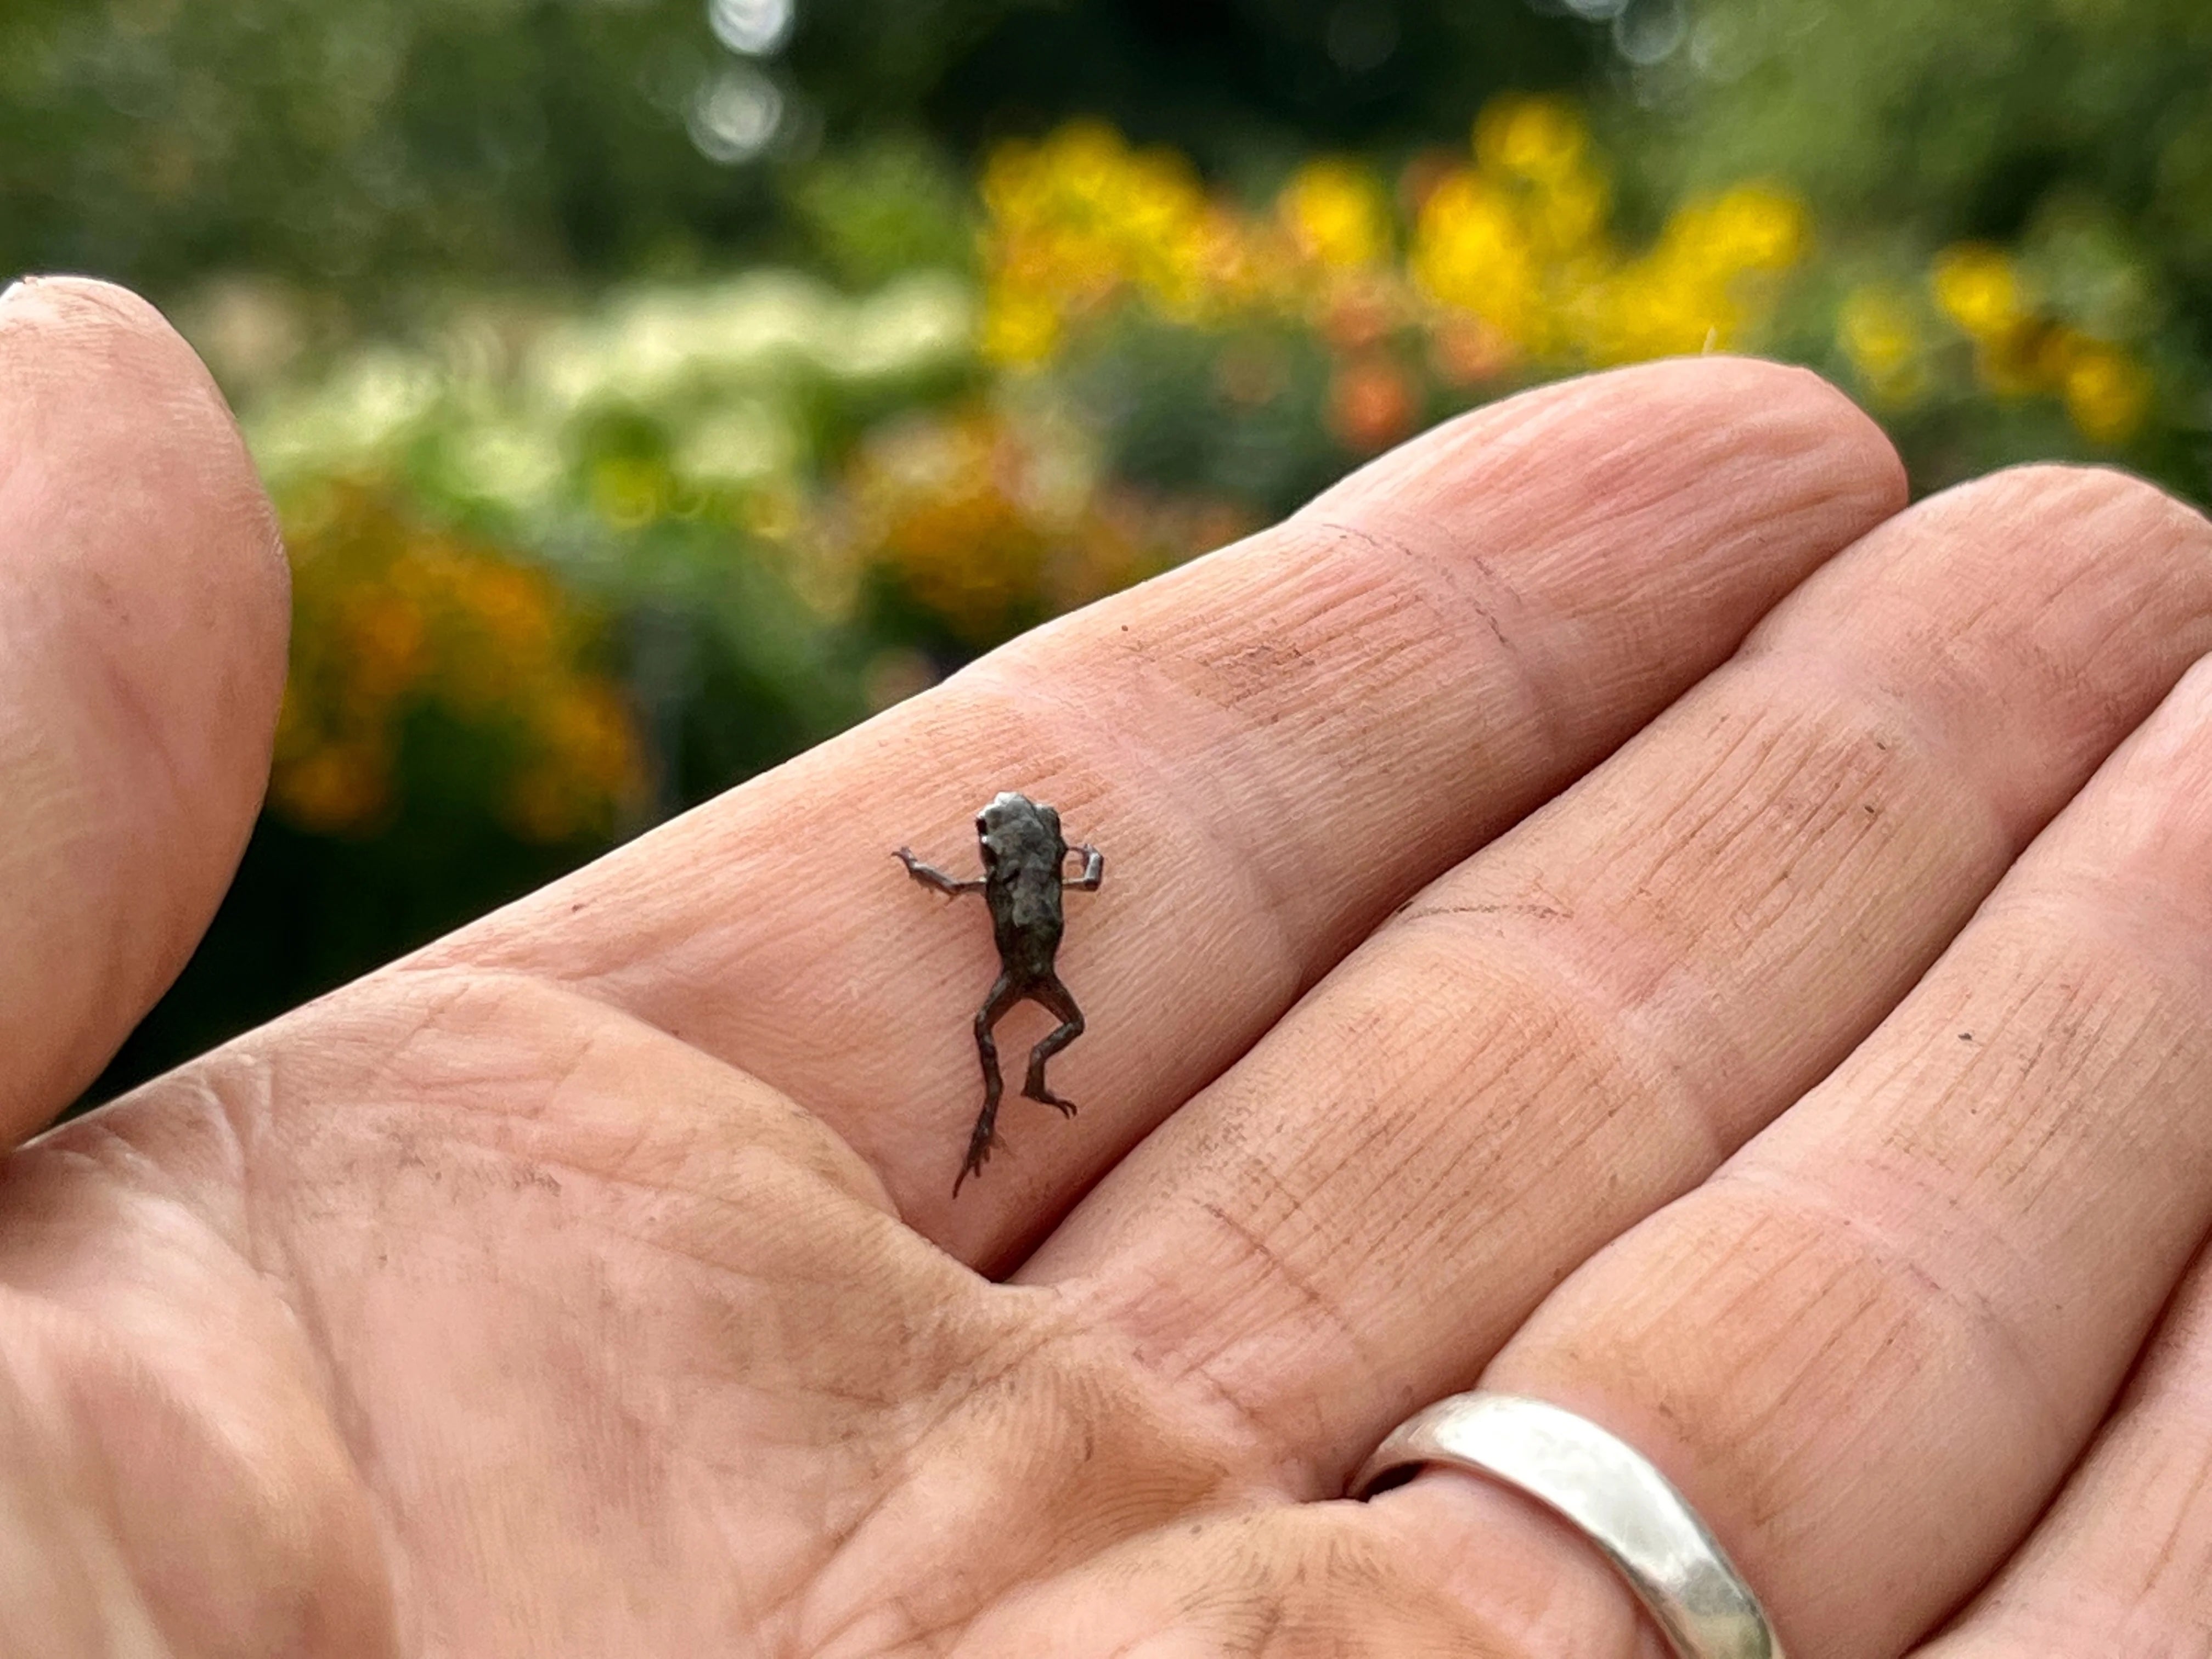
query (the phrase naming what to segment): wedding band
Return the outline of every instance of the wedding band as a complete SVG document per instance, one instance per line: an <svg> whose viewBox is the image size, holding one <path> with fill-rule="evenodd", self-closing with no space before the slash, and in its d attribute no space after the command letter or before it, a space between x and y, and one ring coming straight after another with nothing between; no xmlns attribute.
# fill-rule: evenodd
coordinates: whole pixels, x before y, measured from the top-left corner
<svg viewBox="0 0 2212 1659"><path fill-rule="evenodd" d="M1608 1556L1682 1659L1783 1659L1782 1650L1758 1601L1702 1521L1655 1466L1614 1435L1572 1413L1536 1400L1480 1391L1451 1396L1418 1413L1391 1433L1363 1467L1351 1491L1363 1499L1391 1474L1429 1464L1458 1468L1494 1479L1524 1492L1578 1528Z"/></svg>

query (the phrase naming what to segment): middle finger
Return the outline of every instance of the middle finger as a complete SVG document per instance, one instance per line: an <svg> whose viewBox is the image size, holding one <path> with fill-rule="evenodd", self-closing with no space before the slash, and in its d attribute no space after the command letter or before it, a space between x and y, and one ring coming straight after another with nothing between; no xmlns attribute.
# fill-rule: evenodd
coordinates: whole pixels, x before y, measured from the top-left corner
<svg viewBox="0 0 2212 1659"><path fill-rule="evenodd" d="M1718 356L1643 366L1528 392L1447 423L1350 477L1278 527L1024 636L931 691L431 948L415 965L522 971L571 985L687 1040L800 1101L871 1162L905 1220L973 1263L1016 1259L1107 1166L1232 1060L1395 904L1595 763L1726 653L1802 574L1893 511L1901 480L1880 432L1834 392L1799 371ZM1009 787L1057 805L1074 839L1097 841L1111 863L1104 893L1077 900L1060 967L1094 1030L1054 1063L1054 1086L1086 1107L1075 1129L1041 1133L1042 1106L1009 1099L1006 1118L1030 1155L1000 1158L955 1202L952 1181L982 1093L971 1020L998 968L979 903L951 915L890 860L902 840L961 875L975 871L975 809ZM1012 1097L1025 1081L1020 1057L1054 1023L1026 1006L999 1030Z"/></svg>
<svg viewBox="0 0 2212 1659"><path fill-rule="evenodd" d="M1725 666L1568 795L1426 891L1310 994L1255 1050L1115 1170L1023 1272L1098 1304L1160 1369L1229 1402L1272 1455L1321 1492L1407 1410L1467 1382L1548 1289L1611 1238L1694 1183L1840 1059L1910 988L2023 847L2212 640L2212 528L2148 487L2113 475L2045 469L2008 475L1936 498L1887 523L1808 582Z"/></svg>

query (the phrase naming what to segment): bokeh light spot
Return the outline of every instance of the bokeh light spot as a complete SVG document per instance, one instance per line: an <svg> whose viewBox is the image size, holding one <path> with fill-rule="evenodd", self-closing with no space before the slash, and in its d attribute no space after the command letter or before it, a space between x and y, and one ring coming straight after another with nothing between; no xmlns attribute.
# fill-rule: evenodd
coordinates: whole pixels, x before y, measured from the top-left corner
<svg viewBox="0 0 2212 1659"><path fill-rule="evenodd" d="M767 56L779 50L788 38L795 16L793 0L708 0L708 21L716 40L728 50L746 56Z"/></svg>
<svg viewBox="0 0 2212 1659"><path fill-rule="evenodd" d="M732 65L709 80L695 96L687 124L694 144L707 158L724 165L738 165L758 158L775 138L783 121L787 102L780 88L768 76L746 65Z"/></svg>

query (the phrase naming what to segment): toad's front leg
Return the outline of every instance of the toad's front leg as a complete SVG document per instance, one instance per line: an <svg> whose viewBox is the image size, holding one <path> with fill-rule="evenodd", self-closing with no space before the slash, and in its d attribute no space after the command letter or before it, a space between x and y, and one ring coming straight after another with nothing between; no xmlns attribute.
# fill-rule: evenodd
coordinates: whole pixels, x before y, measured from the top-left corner
<svg viewBox="0 0 2212 1659"><path fill-rule="evenodd" d="M918 882L950 896L983 891L987 885L985 878L959 879L917 860L908 848L901 847L892 854L902 862L909 875Z"/></svg>

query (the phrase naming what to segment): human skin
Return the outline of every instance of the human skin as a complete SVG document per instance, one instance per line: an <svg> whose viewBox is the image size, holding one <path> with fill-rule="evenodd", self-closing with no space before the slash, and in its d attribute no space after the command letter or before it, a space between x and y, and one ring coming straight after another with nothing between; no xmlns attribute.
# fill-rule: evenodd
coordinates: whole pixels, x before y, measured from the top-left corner
<svg viewBox="0 0 2212 1659"><path fill-rule="evenodd" d="M2212 1614L2212 1273L2195 1266L2212 1212L2212 532L2193 513L2114 472L2008 472L1914 506L1875 426L1809 374L1715 357L1548 387L1451 422L1365 469L1274 530L1025 636L931 691L502 912L16 1150L0 1199L0 1653L263 1655L1615 1656L1661 1652L1601 1557L1525 1500L1453 1474L1346 1503L1348 1472L1409 1411L1479 1381L1579 1410L1643 1449L1694 1503L1766 1602L1794 1658L2201 1653ZM0 859L1 1119L19 1141L70 1098L180 964L228 876L258 805L284 658L285 580L269 513L214 388L154 313L117 290L54 280L0 301L0 767L14 815ZM951 1197L973 1104L972 996L995 969L988 934L918 897L885 847L949 858L1002 787L1054 802L1115 864L1062 950L1090 1033L1057 1062L1080 1118L1011 1103L1001 1157Z"/></svg>

